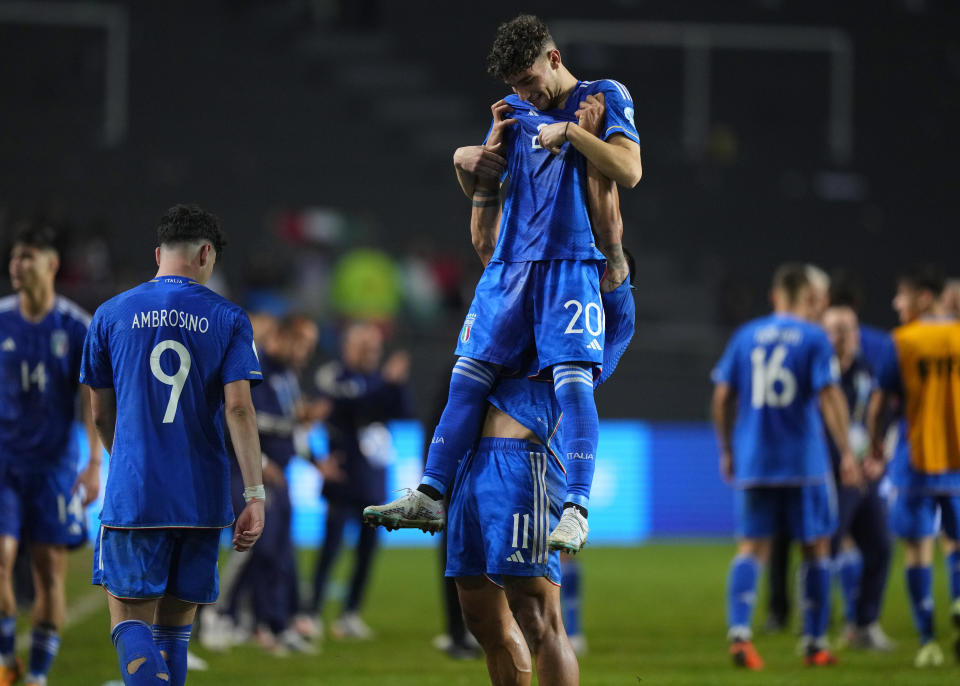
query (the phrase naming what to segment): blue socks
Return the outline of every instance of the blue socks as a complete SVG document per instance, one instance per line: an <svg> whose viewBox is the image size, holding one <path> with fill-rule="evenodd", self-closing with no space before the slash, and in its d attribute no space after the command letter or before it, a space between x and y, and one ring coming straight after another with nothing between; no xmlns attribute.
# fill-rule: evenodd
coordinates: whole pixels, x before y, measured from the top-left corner
<svg viewBox="0 0 960 686"><path fill-rule="evenodd" d="M825 558L803 563L804 602L803 623L803 632L804 636L815 641L821 639L826 635L830 611L830 580L831 576L829 559Z"/></svg>
<svg viewBox="0 0 960 686"><path fill-rule="evenodd" d="M181 626L175 626L153 625L153 636L154 642L164 658L169 670L170 680L170 686L181 686L185 684L187 669L187 652L193 624Z"/></svg>
<svg viewBox="0 0 960 686"><path fill-rule="evenodd" d="M568 561L561 564L561 596L564 627L568 636L577 635L582 633L580 617L580 564L575 561Z"/></svg>
<svg viewBox="0 0 960 686"><path fill-rule="evenodd" d="M567 492L565 500L587 509L595 468L595 457L599 434L599 421L595 402L592 366L579 364L559 364L553 366L554 391L563 414L566 455L564 457L567 481Z"/></svg>
<svg viewBox="0 0 960 686"><path fill-rule="evenodd" d="M860 584L863 571L863 561L859 550L853 548L839 553L835 559L836 570L840 583L841 590L844 601L844 617L847 624L855 624L857 619L857 609L860 590Z"/></svg>
<svg viewBox="0 0 960 686"><path fill-rule="evenodd" d="M171 686L170 671L154 642L152 629L144 622L136 620L127 620L116 625L111 634L111 639L117 652L120 670L125 686Z"/></svg>
<svg viewBox="0 0 960 686"><path fill-rule="evenodd" d="M38 681L48 673L60 646L60 639L58 631L53 625L42 623L33 628L27 681Z"/></svg>
<svg viewBox="0 0 960 686"><path fill-rule="evenodd" d="M728 637L732 640L750 640L752 633L751 629L752 615L756 600L756 589L760 566L756 558L748 555L737 555L732 561L728 573L727 596L727 615Z"/></svg>
<svg viewBox="0 0 960 686"><path fill-rule="evenodd" d="M932 568L928 566L916 566L906 568L906 578L909 598L914 621L922 645L934 639L933 617L934 604L932 594Z"/></svg>
<svg viewBox="0 0 960 686"><path fill-rule="evenodd" d="M960 598L960 551L955 551L947 556L945 560L947 568L947 577L949 581L949 586L951 601L954 601Z"/></svg>
<svg viewBox="0 0 960 686"><path fill-rule="evenodd" d="M486 411L487 396L496 379L497 371L493 364L462 357L457 360L452 372L447 403L437 426L430 445L421 485L431 487L443 496L453 479L460 461L473 445L478 434Z"/></svg>
<svg viewBox="0 0 960 686"><path fill-rule="evenodd" d="M15 657L16 616L0 616L0 659L5 664L9 665Z"/></svg>

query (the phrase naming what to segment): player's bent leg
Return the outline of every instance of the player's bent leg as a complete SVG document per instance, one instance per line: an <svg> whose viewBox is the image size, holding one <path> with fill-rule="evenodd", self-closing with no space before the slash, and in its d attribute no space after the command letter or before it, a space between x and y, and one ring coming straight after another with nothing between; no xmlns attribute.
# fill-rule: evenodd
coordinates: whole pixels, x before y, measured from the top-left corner
<svg viewBox="0 0 960 686"><path fill-rule="evenodd" d="M456 577L457 589L466 626L484 649L488 670L493 686L526 686L531 683L532 667L529 648L508 604L504 592L484 576Z"/></svg>
<svg viewBox="0 0 960 686"><path fill-rule="evenodd" d="M21 675L21 669L15 651L16 617L16 601L12 581L14 565L16 560L19 545L16 537L9 535L0 535L0 686L14 683Z"/></svg>
<svg viewBox="0 0 960 686"><path fill-rule="evenodd" d="M31 566L33 575L35 594L33 613L33 628L28 669L25 683L29 686L46 684L46 676L59 650L60 642L59 631L65 619L66 605L65 583L67 555L66 547L62 545L39 544L35 543L31 548Z"/></svg>
<svg viewBox="0 0 960 686"><path fill-rule="evenodd" d="M419 528L425 531L436 532L442 530L445 524L445 512L442 499L456 472L459 462L471 447L479 433L486 410L486 398L498 375L498 367L490 363L461 356L455 364L451 376L448 400L432 438L421 483L415 491L408 490L401 498L380 506L369 506L363 509L364 522L373 525L382 525L389 529L402 528Z"/></svg>
<svg viewBox="0 0 960 686"><path fill-rule="evenodd" d="M170 686L183 686L186 680L188 647L198 605L167 595L162 598L157 605L155 621L152 627L154 641L169 670Z"/></svg>
<svg viewBox="0 0 960 686"><path fill-rule="evenodd" d="M156 614L157 600L152 599L138 600L117 598L107 593L108 603L111 619L111 639L116 650L122 679L125 686L145 686L158 685L169 686L171 682L170 672L163 657L154 642L152 627Z"/></svg>
<svg viewBox="0 0 960 686"><path fill-rule="evenodd" d="M538 682L545 686L573 686L579 683L579 665L563 625L560 597L560 587L544 577L505 576L504 580L507 602L526 640L537 668Z"/></svg>
<svg viewBox="0 0 960 686"><path fill-rule="evenodd" d="M764 664L752 643L752 618L756 603L758 576L769 555L771 544L770 540L765 538L743 538L738 542L737 553L732 561L728 572L727 591L727 635L730 642L730 653L736 666L752 670L762 669Z"/></svg>

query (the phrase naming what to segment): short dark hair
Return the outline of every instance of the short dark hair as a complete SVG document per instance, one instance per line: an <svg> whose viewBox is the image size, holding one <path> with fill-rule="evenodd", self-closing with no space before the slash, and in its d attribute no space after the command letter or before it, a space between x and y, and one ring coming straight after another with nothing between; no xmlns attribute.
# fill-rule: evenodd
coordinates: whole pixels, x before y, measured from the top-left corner
<svg viewBox="0 0 960 686"><path fill-rule="evenodd" d="M58 236L53 227L46 223L40 222L23 221L14 225L12 245L22 245L44 250L58 250Z"/></svg>
<svg viewBox="0 0 960 686"><path fill-rule="evenodd" d="M223 250L226 245L226 239L219 218L215 215L202 209L194 204L177 204L166 211L161 218L157 228L157 246L200 241L210 241L219 256Z"/></svg>
<svg viewBox="0 0 960 686"><path fill-rule="evenodd" d="M486 67L489 74L500 79L504 80L529 68L543 53L546 47L555 43L545 23L534 15L524 14L502 24L498 27L492 47L486 58Z"/></svg>
<svg viewBox="0 0 960 686"><path fill-rule="evenodd" d="M791 303L795 303L802 288L810 286L810 281L806 264L798 262L789 262L781 265L775 270L772 285L773 289L785 292Z"/></svg>
<svg viewBox="0 0 960 686"><path fill-rule="evenodd" d="M939 297L943 291L946 279L943 270L937 265L930 263L917 263L909 266L900 271L897 277L897 284L922 291L930 291L935 296Z"/></svg>
<svg viewBox="0 0 960 686"><path fill-rule="evenodd" d="M865 299L862 281L854 272L846 268L838 268L830 274L830 294L829 298L831 306L846 306L858 313L863 307Z"/></svg>

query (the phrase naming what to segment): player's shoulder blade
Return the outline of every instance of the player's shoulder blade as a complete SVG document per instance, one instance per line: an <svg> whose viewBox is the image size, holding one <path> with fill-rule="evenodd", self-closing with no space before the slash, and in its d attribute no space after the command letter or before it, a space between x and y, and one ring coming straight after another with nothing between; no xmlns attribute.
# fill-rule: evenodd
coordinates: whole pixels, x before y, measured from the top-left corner
<svg viewBox="0 0 960 686"><path fill-rule="evenodd" d="M629 91L625 85L618 81L613 79L600 79L593 81L583 82L586 86L588 92L594 93L598 92L611 93L623 100L628 101L633 101Z"/></svg>

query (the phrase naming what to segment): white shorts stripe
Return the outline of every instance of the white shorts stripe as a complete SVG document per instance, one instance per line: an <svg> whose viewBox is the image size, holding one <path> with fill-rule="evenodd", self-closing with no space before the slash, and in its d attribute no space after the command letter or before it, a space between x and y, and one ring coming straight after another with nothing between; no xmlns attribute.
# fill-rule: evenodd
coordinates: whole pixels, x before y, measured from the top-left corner
<svg viewBox="0 0 960 686"><path fill-rule="evenodd" d="M539 544L540 533L539 528L538 505L539 501L537 497L536 457L535 452L528 453L531 469L531 474L533 489L533 501L532 505L533 515L533 547L531 553L531 559L535 564L537 561L537 552Z"/></svg>
<svg viewBox="0 0 960 686"><path fill-rule="evenodd" d="M542 541L541 546L538 552L541 564L547 561L546 539L549 532L549 498L546 483L546 471L547 463L545 454L540 454L540 467L539 471L541 500L542 534Z"/></svg>

